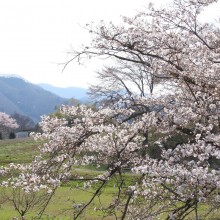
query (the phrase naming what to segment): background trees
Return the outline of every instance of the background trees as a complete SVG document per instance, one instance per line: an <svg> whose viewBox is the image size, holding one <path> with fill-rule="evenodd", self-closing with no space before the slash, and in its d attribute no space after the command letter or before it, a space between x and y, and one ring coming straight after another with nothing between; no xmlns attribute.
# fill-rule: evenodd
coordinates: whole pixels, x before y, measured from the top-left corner
<svg viewBox="0 0 220 220"><path fill-rule="evenodd" d="M35 127L35 123L32 119L27 116L16 113L14 113L11 117L16 120L16 121L19 125L19 130L23 130L24 132L24 130L28 131L33 129Z"/></svg>
<svg viewBox="0 0 220 220"><path fill-rule="evenodd" d="M220 177L218 167L213 161L220 160L219 111L220 104L219 30L217 25L199 22L199 16L204 8L217 1L209 0L175 0L172 6L165 9L154 9L151 4L148 11L139 13L133 18L124 17L124 26L118 26L101 22L96 28L86 25L93 39L91 45L85 47L80 51L73 51L72 61L76 59L79 63L85 59L95 57L109 58L117 61L116 66L112 65L104 68L98 75L101 83L91 88L92 94L96 97L104 97L104 102L99 108L84 106L62 106L61 113L65 118L44 117L41 123L42 133L34 136L47 142L40 147L42 156L36 158L32 164L26 167L13 165L13 169L19 170L23 173L6 184L15 187L17 183L26 193L36 190L45 189L50 193L63 182L71 177L72 181L79 181L77 171L73 171L74 165L94 164L99 165L108 164L108 169L104 174L93 178L80 180L83 182L87 181L86 186L96 185L96 189L88 202L78 212L74 218L79 217L111 179L115 179L117 192L113 200L106 209L106 213L113 213L118 219L154 219L158 218L167 219L203 219L210 215L214 217L214 212L219 206L219 189ZM126 183L124 173L128 169L135 174L132 182ZM159 157L153 157L147 153L151 145L157 146ZM168 141L177 134L184 139L171 146ZM23 184L24 179L28 181L28 185Z"/></svg>

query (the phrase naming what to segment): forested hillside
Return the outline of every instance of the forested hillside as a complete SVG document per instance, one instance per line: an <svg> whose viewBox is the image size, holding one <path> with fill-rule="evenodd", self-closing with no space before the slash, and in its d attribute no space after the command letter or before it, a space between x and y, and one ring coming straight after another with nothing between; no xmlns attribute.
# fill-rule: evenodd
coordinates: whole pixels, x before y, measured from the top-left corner
<svg viewBox="0 0 220 220"><path fill-rule="evenodd" d="M10 114L18 113L24 115L28 116L36 122L40 120L40 115L48 114L54 111L55 107L67 102L67 99L58 96L50 92L45 90L39 86L28 82L20 78L14 77L0 77L0 111Z"/></svg>

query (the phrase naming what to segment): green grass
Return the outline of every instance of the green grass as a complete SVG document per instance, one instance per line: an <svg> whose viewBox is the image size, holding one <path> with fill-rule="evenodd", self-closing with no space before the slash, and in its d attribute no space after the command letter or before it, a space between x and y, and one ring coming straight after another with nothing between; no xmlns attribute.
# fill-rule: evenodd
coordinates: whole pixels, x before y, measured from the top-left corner
<svg viewBox="0 0 220 220"><path fill-rule="evenodd" d="M55 195L50 202L46 209L42 219L53 219L60 220L73 219L74 212L73 203L79 204L80 203L86 204L91 198L97 187L95 188L93 187L87 191L82 188L83 184L79 181L69 181L64 183L61 187L57 189ZM0 165L6 165L9 163L26 163L31 162L33 158L38 152L38 144L31 138L27 138L23 139L1 140L0 143ZM113 199L116 192L116 188L114 186L114 181L110 180L106 186L103 193L95 199L87 209L80 219L89 219L87 220L103 219L104 211L100 210L100 207L106 207L110 204ZM104 170L106 170L106 166L104 165L97 169L96 166L90 165L88 166L78 166L74 168L77 174L86 178L91 178L103 173ZM12 203L8 202L1 204L1 197L0 199L0 220L6 220L11 219L14 217L19 217L18 213L14 210ZM132 180L132 176L128 174L125 174L125 182L130 183ZM28 215L27 214L27 219L32 219L35 213L30 211ZM6 193L10 193L10 189L0 188L0 190L6 191ZM109 220L116 219L112 216L108 216L104 219Z"/></svg>
<svg viewBox="0 0 220 220"><path fill-rule="evenodd" d="M16 139L0 140L0 165L5 165L11 163L26 163L31 162L35 154L36 155L38 151L38 144L31 138L22 138L20 139Z"/></svg>
<svg viewBox="0 0 220 220"><path fill-rule="evenodd" d="M67 187L60 187L56 192L50 203L46 209L44 214L41 219L52 219L61 220L73 219L74 211L73 204L75 203L79 204L80 203L84 203L88 202L94 190L85 191L78 189ZM98 219L102 219L103 212L98 210L98 209L102 203L102 206L107 206L112 199L114 190L112 187L107 187L104 195L99 198L95 199L86 211L82 216L82 219L88 219L93 220ZM12 205L8 202L0 205L0 219L3 220L11 219L14 217L19 217L18 213L14 209ZM34 216L32 211L25 218L29 219ZM116 219L110 216L105 219ZM95 206L97 209L97 211L94 210Z"/></svg>
<svg viewBox="0 0 220 220"><path fill-rule="evenodd" d="M97 185L86 191L83 188L83 183L80 181L75 181L71 180L62 184L62 186L57 189L54 196L47 207L41 220L68 220L73 219L74 214L76 214L76 210L73 208L73 204L77 204L81 203L86 204L91 198L93 194L97 189ZM31 162L33 158L38 152L38 144L31 138L26 138L24 139L0 140L0 165L6 165L9 163L26 163ZM100 195L94 199L94 200L79 219L92 220L102 220L104 215L106 220L113 220L116 218L112 215L107 215L104 210L101 210L101 207L107 208L112 202L117 191L115 184L117 180L113 178L108 183ZM18 213L15 210L11 202L2 202L4 198L1 193L3 191L10 195L11 188L0 188L0 220L10 220L14 217L19 217ZM107 167L104 165L97 169L95 165L88 165L86 166L77 166L73 172L77 172L78 175L91 178L103 173ZM124 193L127 186L133 184L136 179L136 176L127 172L123 174L124 184ZM218 220L219 218L214 216L220 216L218 210L205 220ZM36 213L36 210L32 210L26 216L25 220L31 220ZM205 204L200 207L200 214L207 209L209 205ZM193 220L194 215L192 212L191 216ZM162 214L161 219L166 218ZM118 176L114 177L118 179ZM119 210L118 212L120 217Z"/></svg>

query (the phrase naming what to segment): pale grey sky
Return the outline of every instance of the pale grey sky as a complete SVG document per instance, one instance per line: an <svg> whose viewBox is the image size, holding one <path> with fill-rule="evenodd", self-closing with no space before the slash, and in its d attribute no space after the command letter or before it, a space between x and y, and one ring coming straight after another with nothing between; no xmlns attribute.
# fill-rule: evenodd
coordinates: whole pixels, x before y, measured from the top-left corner
<svg viewBox="0 0 220 220"><path fill-rule="evenodd" d="M71 47L75 48L89 41L89 34L79 25L84 25L92 21L96 22L103 20L118 22L120 21L120 15L133 15L139 10L143 10L151 0L57 0L0 0L0 74L16 74L21 76L31 82L36 83L47 83L58 86L65 87L70 86L87 87L89 83L94 82L94 71L98 70L101 66L101 62L93 62L89 63L85 66L80 66L75 63L70 64L62 74L62 66L56 65L69 59L66 53ZM209 16L219 12L219 7L214 6ZM164 3L172 0L152 0L156 4Z"/></svg>

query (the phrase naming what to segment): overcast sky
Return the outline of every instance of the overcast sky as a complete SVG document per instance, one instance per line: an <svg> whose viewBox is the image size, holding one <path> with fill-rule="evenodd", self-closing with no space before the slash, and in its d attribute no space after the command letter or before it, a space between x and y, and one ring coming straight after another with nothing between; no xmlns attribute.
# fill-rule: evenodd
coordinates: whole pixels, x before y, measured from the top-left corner
<svg viewBox="0 0 220 220"><path fill-rule="evenodd" d="M0 0L0 74L12 74L19 75L31 82L36 83L48 83L53 85L62 87L73 86L82 87L86 88L89 84L95 82L94 76L94 72L101 67L101 61L97 63L89 63L85 66L80 66L75 63L70 64L62 74L62 66L57 64L67 61L70 57L65 53L72 47L76 48L89 41L89 35L81 26L92 21L96 22L103 20L118 22L120 21L120 15L133 15L138 11L143 10L151 0L18 0ZM219 7L214 6L208 16L215 14L219 14ZM153 0L156 4L168 2L171 0Z"/></svg>

